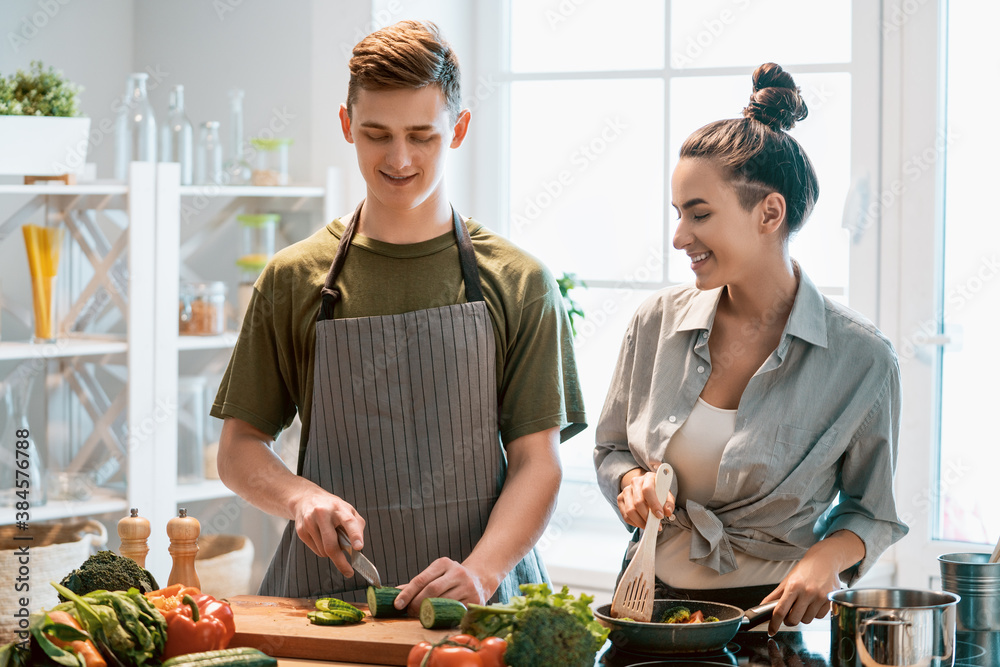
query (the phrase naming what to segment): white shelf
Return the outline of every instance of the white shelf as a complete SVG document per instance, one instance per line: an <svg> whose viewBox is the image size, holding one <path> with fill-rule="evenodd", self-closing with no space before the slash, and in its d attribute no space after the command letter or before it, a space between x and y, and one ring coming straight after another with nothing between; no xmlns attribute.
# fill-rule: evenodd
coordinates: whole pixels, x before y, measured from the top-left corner
<svg viewBox="0 0 1000 667"><path fill-rule="evenodd" d="M180 196L231 197L308 197L321 198L325 196L326 192L324 187L311 185L289 186L226 186L204 185L179 186Z"/></svg>
<svg viewBox="0 0 1000 667"><path fill-rule="evenodd" d="M95 181L97 182L69 185L59 182L48 182L29 185L17 184L0 185L0 194L61 195L122 195L128 192L127 184L117 181Z"/></svg>
<svg viewBox="0 0 1000 667"><path fill-rule="evenodd" d="M126 353L129 345L123 340L108 340L76 338L59 339L53 343L7 342L0 342L0 360L16 360L89 357Z"/></svg>
<svg viewBox="0 0 1000 667"><path fill-rule="evenodd" d="M232 497L235 496L234 492L227 487L219 480L204 480L200 482L185 484L178 484L176 488L176 496L177 504L181 505L192 502Z"/></svg>
<svg viewBox="0 0 1000 667"><path fill-rule="evenodd" d="M220 335L208 336L196 336L190 335L178 336L178 341L177 345L178 349L183 351L198 350L229 349L234 347L238 337L238 333L233 331L228 331Z"/></svg>
<svg viewBox="0 0 1000 667"><path fill-rule="evenodd" d="M124 498L114 495L109 491L97 488L90 499L83 501L79 500L67 501L50 501L43 505L36 505L32 503L28 511L29 517L27 521L29 526L37 522L113 513L127 514L129 506L128 501ZM0 525L10 525L16 522L16 508L0 508ZM29 497L29 502L32 502L33 492Z"/></svg>

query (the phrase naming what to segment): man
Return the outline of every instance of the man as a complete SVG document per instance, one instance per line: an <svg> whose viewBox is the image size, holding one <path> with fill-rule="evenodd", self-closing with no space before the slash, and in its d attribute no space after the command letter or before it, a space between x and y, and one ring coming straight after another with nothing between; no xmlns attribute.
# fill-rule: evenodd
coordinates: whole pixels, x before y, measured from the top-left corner
<svg viewBox="0 0 1000 667"><path fill-rule="evenodd" d="M447 597L474 603L508 599L522 582L545 580L544 568L532 549L549 519L561 478L557 444L585 427L568 322L555 281L539 262L474 221L462 219L449 204L443 179L447 150L462 145L471 119L461 107L458 60L433 24L405 21L367 36L354 49L347 103L339 109L344 138L355 146L368 194L352 216L334 221L311 237L276 254L261 276L211 414L225 419L219 453L219 474L227 485L260 509L290 520L260 589L261 594L301 597L329 595L360 601L367 584L354 574L338 543L338 529L377 565L384 584L402 587L395 606L415 610L424 597ZM269 444L299 411L304 427L296 475L283 466Z"/></svg>

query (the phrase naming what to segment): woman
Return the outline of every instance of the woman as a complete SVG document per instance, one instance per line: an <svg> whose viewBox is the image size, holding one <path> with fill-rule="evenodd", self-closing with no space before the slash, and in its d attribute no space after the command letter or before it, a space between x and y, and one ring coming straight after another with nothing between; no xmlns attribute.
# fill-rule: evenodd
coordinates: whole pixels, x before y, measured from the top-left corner
<svg viewBox="0 0 1000 667"><path fill-rule="evenodd" d="M898 361L890 342L864 317L824 297L788 253L789 238L804 224L818 196L817 176L803 148L787 133L808 111L790 74L771 62L754 71L752 97L741 118L715 122L699 129L684 142L672 181L672 200L680 218L672 244L690 257L696 285L667 288L646 301L631 320L598 428L595 464L602 491L628 525L643 528L649 509L662 519L656 554L657 596L725 602L745 608L778 599L769 631L827 615L827 593L862 576L888 546L906 534L892 495L900 406ZM676 486L664 505L657 504L652 472L663 460L674 466Z"/></svg>

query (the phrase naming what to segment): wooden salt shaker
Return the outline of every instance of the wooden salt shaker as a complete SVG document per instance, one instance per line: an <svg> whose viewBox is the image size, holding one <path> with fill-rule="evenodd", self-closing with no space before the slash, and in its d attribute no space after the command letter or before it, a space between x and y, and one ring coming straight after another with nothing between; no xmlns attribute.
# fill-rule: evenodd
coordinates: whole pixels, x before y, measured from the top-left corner
<svg viewBox="0 0 1000 667"><path fill-rule="evenodd" d="M145 568L145 558L149 551L147 540L151 532L149 520L138 516L137 508L131 508L129 517L122 518L117 525L117 531L121 540L120 555L132 559L141 567Z"/></svg>
<svg viewBox="0 0 1000 667"><path fill-rule="evenodd" d="M173 560L173 564L168 580L168 586L179 583L185 586L200 588L200 581L195 570L195 559L198 549L197 539L200 533L200 524L196 518L187 516L186 509L180 508L177 516L169 520L166 529L170 544L168 550Z"/></svg>

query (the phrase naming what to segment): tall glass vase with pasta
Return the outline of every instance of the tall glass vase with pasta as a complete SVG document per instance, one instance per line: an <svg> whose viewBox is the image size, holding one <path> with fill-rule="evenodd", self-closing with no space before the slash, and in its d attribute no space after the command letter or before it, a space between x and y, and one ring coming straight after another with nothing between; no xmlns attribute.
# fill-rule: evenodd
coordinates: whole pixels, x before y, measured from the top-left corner
<svg viewBox="0 0 1000 667"><path fill-rule="evenodd" d="M34 320L34 342L52 342L56 336L53 313L53 297L61 247L63 238L63 229L59 227L46 227L35 225L24 225L22 229L26 246L32 285Z"/></svg>

